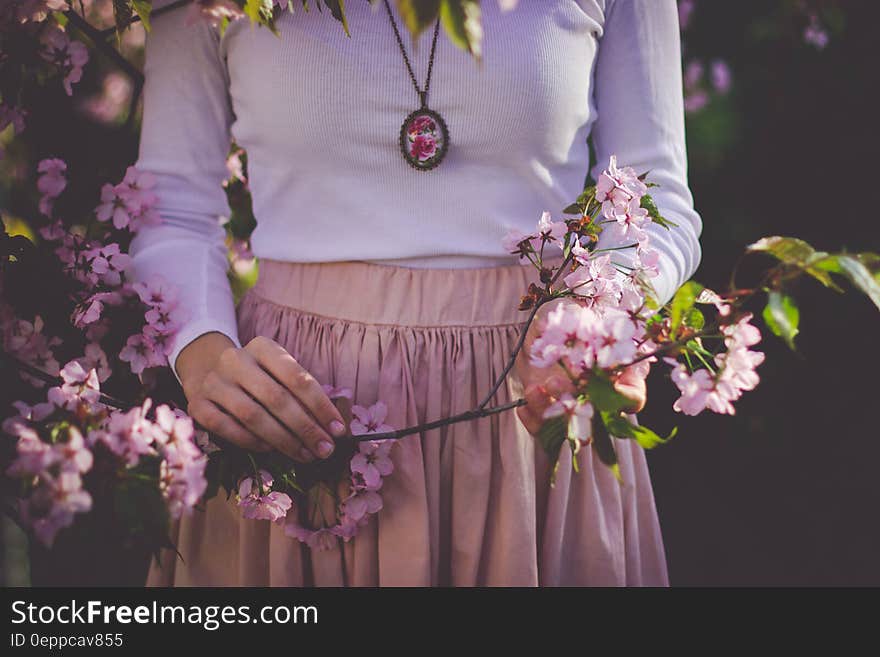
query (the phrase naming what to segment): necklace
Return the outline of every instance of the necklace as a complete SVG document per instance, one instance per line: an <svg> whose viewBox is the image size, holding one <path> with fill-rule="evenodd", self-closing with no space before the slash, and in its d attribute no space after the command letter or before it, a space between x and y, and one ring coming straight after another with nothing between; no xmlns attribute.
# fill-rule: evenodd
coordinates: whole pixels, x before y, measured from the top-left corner
<svg viewBox="0 0 880 657"><path fill-rule="evenodd" d="M406 52L398 29L387 0L383 0L398 43L414 87L420 99L420 107L409 114L402 123L399 135L399 146L404 158L415 169L421 171L429 170L437 166L445 156L449 145L449 133L446 123L440 114L426 106L440 22L439 17L435 26L425 86L424 90L420 89Z"/></svg>

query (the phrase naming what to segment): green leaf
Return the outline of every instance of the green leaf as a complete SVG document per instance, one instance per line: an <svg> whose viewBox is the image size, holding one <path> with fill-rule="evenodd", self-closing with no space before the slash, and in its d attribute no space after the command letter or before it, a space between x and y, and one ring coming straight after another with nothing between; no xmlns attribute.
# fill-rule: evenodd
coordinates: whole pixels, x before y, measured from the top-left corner
<svg viewBox="0 0 880 657"><path fill-rule="evenodd" d="M131 5L143 24L146 31L149 32L151 29L150 19L152 8L151 0L131 0Z"/></svg>
<svg viewBox="0 0 880 657"><path fill-rule="evenodd" d="M683 322L686 326L690 327L698 331L704 328L705 324L705 318L703 313L697 308L693 306L685 315Z"/></svg>
<svg viewBox="0 0 880 657"><path fill-rule="evenodd" d="M768 292L768 301L763 311L763 317L765 322L774 334L782 338L792 350L795 350L794 338L799 333L799 310L794 299L790 296L776 290Z"/></svg>
<svg viewBox="0 0 880 657"><path fill-rule="evenodd" d="M655 202L651 196L646 193L641 199L640 206L644 209L646 209L653 222L658 224L668 229L677 226L677 224L665 218L661 215Z"/></svg>
<svg viewBox="0 0 880 657"><path fill-rule="evenodd" d="M594 416L593 423L593 439L591 443L594 450L602 463L609 467L619 482L623 483L616 452L613 443L613 439L606 428L601 413L598 419Z"/></svg>
<svg viewBox="0 0 880 657"><path fill-rule="evenodd" d="M674 333L681 325L685 318L692 310L700 293L705 287L694 281L688 281L677 291L672 300L670 314L671 329Z"/></svg>
<svg viewBox="0 0 880 657"><path fill-rule="evenodd" d="M671 440L677 433L677 427L672 430L668 436L664 438L646 426L632 423L624 414L614 414L606 412L601 413L603 423L610 434L616 437L628 439L634 439L645 449L652 449Z"/></svg>
<svg viewBox="0 0 880 657"><path fill-rule="evenodd" d="M478 0L441 0L440 11L441 20L445 30L454 44L460 48L468 52L478 59L481 57L481 45L483 33L481 23L481 14Z"/></svg>
<svg viewBox="0 0 880 657"><path fill-rule="evenodd" d="M747 247L747 252L764 252L787 264L802 266L808 265L817 253L811 245L801 239L781 236L769 236L761 239Z"/></svg>
<svg viewBox="0 0 880 657"><path fill-rule="evenodd" d="M253 23L267 24L273 15L274 5L272 0L246 0L244 8L244 12Z"/></svg>
<svg viewBox="0 0 880 657"><path fill-rule="evenodd" d="M880 308L880 277L877 273L873 273L867 266L874 266L880 261L880 257L870 253L854 255L841 254L826 257L816 263L816 266L824 270L844 276L858 289L865 293L878 308Z"/></svg>
<svg viewBox="0 0 880 657"><path fill-rule="evenodd" d="M558 460L558 456L562 445L566 441L568 429L564 416L558 416L547 420L542 426L538 434L537 438L545 452L552 461Z"/></svg>
<svg viewBox="0 0 880 657"><path fill-rule="evenodd" d="M396 6L401 18L412 35L413 42L415 42L420 34L437 19L440 8L440 0L396 0Z"/></svg>
<svg viewBox="0 0 880 657"><path fill-rule="evenodd" d="M345 12L344 4L344 0L324 0L324 3L328 8L335 19L341 22L346 35L349 37L351 36ZM272 0L267 1L271 4Z"/></svg>
<svg viewBox="0 0 880 657"><path fill-rule="evenodd" d="M588 399L599 412L604 411L617 413L633 405L633 400L620 393L614 388L613 384L608 378L606 374L600 370L595 370L589 379L586 390Z"/></svg>

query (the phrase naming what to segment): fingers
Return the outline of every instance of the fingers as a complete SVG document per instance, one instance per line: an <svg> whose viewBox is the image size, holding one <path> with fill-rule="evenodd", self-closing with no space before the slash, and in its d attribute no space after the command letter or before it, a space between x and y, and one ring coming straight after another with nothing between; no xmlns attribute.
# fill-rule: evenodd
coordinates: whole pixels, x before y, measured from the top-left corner
<svg viewBox="0 0 880 657"><path fill-rule="evenodd" d="M225 412L214 403L204 398L199 398L188 405L187 413L208 431L237 445L250 450L262 452L272 451L272 447L242 425L233 417Z"/></svg>
<svg viewBox="0 0 880 657"><path fill-rule="evenodd" d="M336 437L344 435L346 431L343 417L326 394L317 380L304 368L279 344L267 338L258 337L251 341L246 348L263 368L292 394L296 397L299 402L317 421L322 431Z"/></svg>
<svg viewBox="0 0 880 657"><path fill-rule="evenodd" d="M644 378L636 376L630 367L623 370L615 382L614 387L617 392L633 400L633 404L624 410L630 413L639 413L645 408L647 395L646 382Z"/></svg>
<svg viewBox="0 0 880 657"><path fill-rule="evenodd" d="M527 402L526 406L517 407L517 413L527 430L534 435L538 434L546 420L543 416L548 407L565 392L572 392L573 386L566 377L555 375L550 377L542 384L531 384L524 389L524 397Z"/></svg>
<svg viewBox="0 0 880 657"><path fill-rule="evenodd" d="M533 435L537 435L545 421L543 417L544 412L551 402L549 394L544 386L536 384L528 385L524 392L524 397L527 403L525 406L517 407L517 414L525 427Z"/></svg>
<svg viewBox="0 0 880 657"><path fill-rule="evenodd" d="M298 461L310 461L314 459L313 455L291 431L280 423L271 413L247 393L249 383L250 375L245 371L238 382L243 386L234 385L213 374L208 375L205 385L205 393L208 398L237 420L243 427L269 444L280 452Z"/></svg>
<svg viewBox="0 0 880 657"><path fill-rule="evenodd" d="M317 458L326 458L332 453L334 446L332 439L303 408L298 400L284 387L268 374L254 361L245 365L247 372L241 381L242 387L269 411L279 421Z"/></svg>

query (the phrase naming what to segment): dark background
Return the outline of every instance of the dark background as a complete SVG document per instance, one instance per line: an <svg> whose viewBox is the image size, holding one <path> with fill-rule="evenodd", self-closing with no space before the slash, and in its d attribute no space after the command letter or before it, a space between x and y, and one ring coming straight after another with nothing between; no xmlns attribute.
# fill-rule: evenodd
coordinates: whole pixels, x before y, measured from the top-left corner
<svg viewBox="0 0 880 657"><path fill-rule="evenodd" d="M674 417L669 410L673 390L655 380L644 417L645 424L666 429L678 421L681 433L669 445L648 454L673 585L841 585L880 584L880 432L877 424L880 318L876 308L861 294L839 295L807 280L797 290L802 325L796 354L770 335L761 347L768 357L759 368L763 383L738 403L736 417L704 414L695 418ZM827 3L841 8L842 24L823 52L797 42L799 31L780 18L786 2L699 2L685 40L689 52L723 56L732 65L734 84L731 94L688 120L690 178L696 206L704 220L702 263L695 277L708 286L723 288L742 246L766 234L798 235L822 250L879 251L880 239L874 196L878 186L877 65L880 61L878 2Z"/></svg>
<svg viewBox="0 0 880 657"><path fill-rule="evenodd" d="M772 336L765 337L761 387L742 398L733 417L709 414L689 419L671 412L674 390L657 368L643 422L665 433L677 422L682 428L671 444L648 454L673 585L880 585L880 433L877 429L880 313L863 295L852 293L843 296L807 280L797 290L802 327L796 354ZM802 3L793 0L714 2L701 0L685 36L688 56L726 59L733 72L733 90L688 119L690 178L696 205L704 220L703 259L695 278L710 287L722 288L743 247L761 236L776 234L800 236L823 250L880 251L880 232L874 198L880 185L876 109L880 14L875 1L811 3L830 18L832 40L822 52L803 43ZM31 163L51 155L65 158L74 174L71 185L119 179L137 152L137 126L91 122L69 109L71 100L50 90L30 121L26 143ZM0 181L0 204L25 216L34 196L7 169ZM82 87L96 86L98 73L111 67L94 53L95 66L87 65ZM83 199L83 210L92 209L97 199Z"/></svg>

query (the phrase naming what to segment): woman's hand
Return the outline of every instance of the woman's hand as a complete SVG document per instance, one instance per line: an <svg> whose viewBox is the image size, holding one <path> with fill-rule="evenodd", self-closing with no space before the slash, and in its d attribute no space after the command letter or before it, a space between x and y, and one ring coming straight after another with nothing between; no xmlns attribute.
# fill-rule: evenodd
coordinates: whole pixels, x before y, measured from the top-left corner
<svg viewBox="0 0 880 657"><path fill-rule="evenodd" d="M301 463L329 456L334 448L333 436L339 437L347 433L343 418L315 378L307 371L279 344L269 338L257 336L242 348L237 348L227 336L217 332L201 335L183 349L175 362L188 402L188 414L208 430L241 447L257 451L269 451L274 448Z"/></svg>
<svg viewBox="0 0 880 657"><path fill-rule="evenodd" d="M577 304L578 302L568 298L552 300L542 305L530 326L522 349L518 355L514 372L523 385L523 394L528 404L516 408L516 413L526 428L533 436L537 436L545 421L542 413L561 395L574 390L570 381L558 365L539 368L529 364L529 355L532 344L540 333L540 325L550 311L560 304ZM639 413L645 407L647 394L645 380L636 376L631 367L622 372L615 381L614 386L619 393L633 400L633 404L625 410L632 413Z"/></svg>

